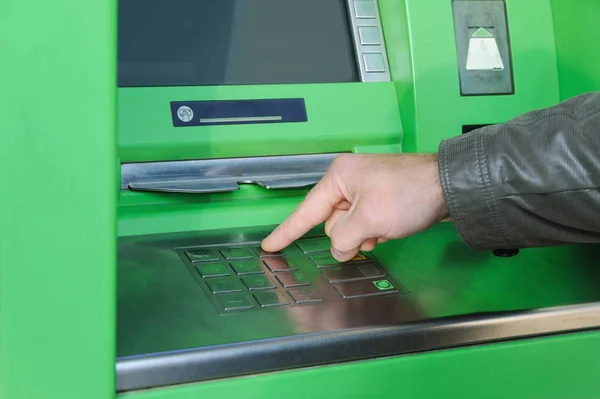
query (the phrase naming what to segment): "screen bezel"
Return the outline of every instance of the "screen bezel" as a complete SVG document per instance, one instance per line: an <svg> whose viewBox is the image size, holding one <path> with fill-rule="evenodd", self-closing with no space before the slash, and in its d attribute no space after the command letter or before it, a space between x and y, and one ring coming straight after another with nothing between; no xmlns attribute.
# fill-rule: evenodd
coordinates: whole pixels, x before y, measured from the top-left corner
<svg viewBox="0 0 600 399"><path fill-rule="evenodd" d="M361 81L349 6L348 0L256 0L256 4L245 0L201 1L182 0L178 2L127 0L119 0L118 87L164 87L287 84L340 83Z"/></svg>

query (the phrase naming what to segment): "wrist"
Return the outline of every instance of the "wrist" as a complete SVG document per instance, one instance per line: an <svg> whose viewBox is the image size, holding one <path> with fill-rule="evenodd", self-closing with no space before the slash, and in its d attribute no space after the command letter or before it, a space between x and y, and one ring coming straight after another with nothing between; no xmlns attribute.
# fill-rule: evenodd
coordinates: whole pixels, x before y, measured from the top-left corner
<svg viewBox="0 0 600 399"><path fill-rule="evenodd" d="M450 221L450 216L442 183L440 173L440 168L437 153L430 155L431 183L432 199L435 206L437 210L437 221Z"/></svg>

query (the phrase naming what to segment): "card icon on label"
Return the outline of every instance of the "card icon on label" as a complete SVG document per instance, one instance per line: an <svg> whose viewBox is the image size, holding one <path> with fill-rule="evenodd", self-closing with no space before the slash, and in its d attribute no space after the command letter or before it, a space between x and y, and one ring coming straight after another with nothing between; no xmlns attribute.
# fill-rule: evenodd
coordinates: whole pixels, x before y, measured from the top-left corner
<svg viewBox="0 0 600 399"><path fill-rule="evenodd" d="M474 32L469 41L469 45L466 66L466 70L487 70L500 71L504 70L504 65L496 40L490 32L484 28L480 28Z"/></svg>

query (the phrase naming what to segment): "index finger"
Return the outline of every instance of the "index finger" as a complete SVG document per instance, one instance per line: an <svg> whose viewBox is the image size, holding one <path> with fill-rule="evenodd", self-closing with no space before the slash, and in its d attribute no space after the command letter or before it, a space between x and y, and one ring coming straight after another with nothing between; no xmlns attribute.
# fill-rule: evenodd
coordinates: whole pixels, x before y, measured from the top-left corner
<svg viewBox="0 0 600 399"><path fill-rule="evenodd" d="M307 195L292 214L277 227L262 243L263 250L270 252L276 252L288 246L293 242L304 235L314 227L325 221L331 214L336 204L342 200L342 196L340 190L333 183L329 173L328 172Z"/></svg>

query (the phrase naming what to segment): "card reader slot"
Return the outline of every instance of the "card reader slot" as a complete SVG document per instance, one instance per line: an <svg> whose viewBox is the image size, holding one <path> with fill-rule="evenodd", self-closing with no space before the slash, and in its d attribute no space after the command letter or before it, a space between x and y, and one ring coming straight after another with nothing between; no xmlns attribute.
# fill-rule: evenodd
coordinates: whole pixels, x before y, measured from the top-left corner
<svg viewBox="0 0 600 399"><path fill-rule="evenodd" d="M340 154L321 154L221 159L209 160L198 160L134 163L126 163L121 165L121 190L144 191L175 193L210 193L229 192L238 190L241 184L255 184L271 190L310 187L318 182L326 172L334 158Z"/></svg>

